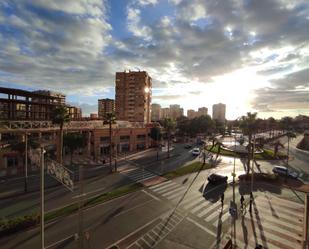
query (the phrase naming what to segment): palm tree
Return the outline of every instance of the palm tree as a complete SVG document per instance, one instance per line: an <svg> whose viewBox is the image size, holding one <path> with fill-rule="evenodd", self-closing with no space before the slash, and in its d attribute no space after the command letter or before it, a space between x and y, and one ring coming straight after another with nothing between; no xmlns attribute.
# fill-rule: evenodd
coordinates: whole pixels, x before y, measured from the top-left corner
<svg viewBox="0 0 309 249"><path fill-rule="evenodd" d="M217 141L215 145L215 146L219 147L217 149L216 161L217 160L221 152L221 149L223 145L223 143L219 141Z"/></svg>
<svg viewBox="0 0 309 249"><path fill-rule="evenodd" d="M296 134L292 132L291 133L290 131L286 133L288 140L287 155L287 164L288 166L289 158L289 147L290 139L292 138L296 138Z"/></svg>
<svg viewBox="0 0 309 249"><path fill-rule="evenodd" d="M87 141L85 136L84 134L76 133L69 133L64 135L64 146L68 148L70 152L71 158L70 163L72 167L73 154L77 149L84 148L86 144Z"/></svg>
<svg viewBox="0 0 309 249"><path fill-rule="evenodd" d="M248 135L248 147L247 145L248 150L247 173L248 175L250 172L250 167L251 154L252 156L254 152L253 149L252 137L254 133L255 133L257 128L256 125L256 121L257 113L253 113L249 112L248 111L247 116L242 116L240 120L240 128L242 129L243 133L244 134Z"/></svg>
<svg viewBox="0 0 309 249"><path fill-rule="evenodd" d="M284 148L284 145L279 141L277 141L272 144L274 147L274 158L277 158L278 150L279 152L279 147Z"/></svg>
<svg viewBox="0 0 309 249"><path fill-rule="evenodd" d="M114 113L110 112L109 112L105 114L104 119L104 123L107 123L109 126L109 154L110 168L112 172L112 124L114 124L116 118ZM117 166L115 163L115 173L117 170Z"/></svg>
<svg viewBox="0 0 309 249"><path fill-rule="evenodd" d="M63 128L64 124L69 122L70 121L70 117L67 110L66 106L62 105L64 106L59 106L54 109L52 115L52 123L54 124L58 124L60 128L59 137L60 144L59 145L59 149L60 153L58 153L57 158L59 163L62 164L62 160L63 144Z"/></svg>
<svg viewBox="0 0 309 249"><path fill-rule="evenodd" d="M168 141L168 145L167 158L171 157L170 156L170 144L171 134L175 127L175 123L174 120L173 120L169 118L165 118L163 121L163 126L165 129L167 136Z"/></svg>

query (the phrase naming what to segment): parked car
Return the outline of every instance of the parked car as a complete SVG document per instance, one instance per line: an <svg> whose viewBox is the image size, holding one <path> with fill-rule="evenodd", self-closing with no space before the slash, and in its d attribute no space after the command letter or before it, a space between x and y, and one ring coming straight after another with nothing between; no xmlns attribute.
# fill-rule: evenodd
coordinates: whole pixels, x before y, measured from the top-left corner
<svg viewBox="0 0 309 249"><path fill-rule="evenodd" d="M193 147L191 146L193 145L187 144L183 147L186 149L189 149Z"/></svg>
<svg viewBox="0 0 309 249"><path fill-rule="evenodd" d="M292 178L296 179L298 177L298 173L288 170L288 168L284 166L275 166L272 170L274 174L275 174L283 176L287 176L286 175Z"/></svg>
<svg viewBox="0 0 309 249"><path fill-rule="evenodd" d="M194 156L198 156L200 153L200 149L198 148L194 148L192 151L192 155Z"/></svg>
<svg viewBox="0 0 309 249"><path fill-rule="evenodd" d="M227 176L223 176L218 174L212 173L214 174L209 175L208 178L209 183L213 184L220 183L226 183L228 178Z"/></svg>

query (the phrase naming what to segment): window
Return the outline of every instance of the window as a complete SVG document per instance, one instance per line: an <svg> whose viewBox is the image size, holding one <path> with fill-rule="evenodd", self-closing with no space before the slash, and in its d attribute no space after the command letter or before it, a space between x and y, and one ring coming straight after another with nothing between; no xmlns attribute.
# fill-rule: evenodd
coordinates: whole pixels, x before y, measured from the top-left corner
<svg viewBox="0 0 309 249"><path fill-rule="evenodd" d="M109 142L109 137L100 137L100 141L103 142Z"/></svg>
<svg viewBox="0 0 309 249"><path fill-rule="evenodd" d="M130 136L126 136L128 135L124 136L120 136L120 141L126 141L130 139Z"/></svg>

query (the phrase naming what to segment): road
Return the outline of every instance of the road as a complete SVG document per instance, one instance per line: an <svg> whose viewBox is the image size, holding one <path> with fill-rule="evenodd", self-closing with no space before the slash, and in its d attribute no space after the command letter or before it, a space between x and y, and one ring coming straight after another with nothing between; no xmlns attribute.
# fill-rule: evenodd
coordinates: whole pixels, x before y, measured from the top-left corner
<svg viewBox="0 0 309 249"><path fill-rule="evenodd" d="M84 241L84 248L93 248L103 249L115 244L121 248L157 248L164 249L207 248L217 248L225 242L227 237L231 234L231 225L232 219L229 213L230 202L234 200L238 207L241 193L245 196L245 203L249 201L250 186L244 185L234 185L230 183L226 185L213 186L207 182L207 176L214 172L230 175L231 166L222 164L215 168L184 176L171 181L165 182L99 205L84 211L83 230L88 232L90 236L89 241ZM255 197L254 208L254 218L247 213L243 218L243 225L241 219L236 220L236 224L238 233L234 236L238 243L247 243L249 248L253 248L255 240L272 248L300 249L298 240L301 232L302 222L301 218L294 224L295 217L302 217L302 206L304 196L287 189L282 189L266 185L254 185L253 192ZM78 215L71 215L48 225L46 229L46 248L78 248L78 241L73 240L73 235L78 232ZM39 229L35 229L0 240L3 249L20 248L38 248L39 242ZM237 166L236 173L240 175L244 172L243 168ZM287 240L287 236L294 238L285 245L277 247ZM221 208L220 196L224 193L224 204ZM238 236L245 236L247 239L242 239ZM245 226L247 233L243 234ZM259 227L263 221L263 228ZM293 211L293 216L289 215Z"/></svg>

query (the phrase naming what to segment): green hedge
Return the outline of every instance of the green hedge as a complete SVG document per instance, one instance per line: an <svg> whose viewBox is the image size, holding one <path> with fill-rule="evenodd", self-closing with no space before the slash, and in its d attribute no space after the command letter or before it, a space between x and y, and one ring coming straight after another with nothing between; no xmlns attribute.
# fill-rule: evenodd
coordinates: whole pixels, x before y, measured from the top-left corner
<svg viewBox="0 0 309 249"><path fill-rule="evenodd" d="M169 179L181 176L192 173L211 168L212 166L206 162L204 166L202 162L195 162L193 163L188 165L177 169L173 171L167 173L162 176L165 177Z"/></svg>

